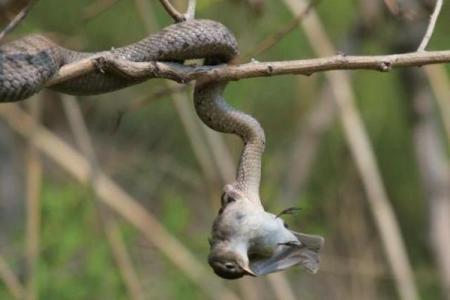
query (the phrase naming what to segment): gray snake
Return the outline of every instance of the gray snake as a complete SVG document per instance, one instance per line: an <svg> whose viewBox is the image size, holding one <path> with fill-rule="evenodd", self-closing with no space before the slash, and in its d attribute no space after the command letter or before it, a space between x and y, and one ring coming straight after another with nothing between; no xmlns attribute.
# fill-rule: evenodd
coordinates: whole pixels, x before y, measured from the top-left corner
<svg viewBox="0 0 450 300"><path fill-rule="evenodd" d="M108 51L90 53L73 51L59 46L41 35L31 35L4 45L0 46L0 102L15 101L25 99L43 88L45 84L62 66L92 57L110 56L134 62L163 61L173 61L177 62L189 59L206 58L206 62L225 63L238 54L236 39L225 26L217 22L208 20L192 20L171 25L135 43ZM66 93L78 95L88 95L104 93L122 88L136 83L136 81L122 77L117 74L95 72L78 78L66 81L50 88Z"/></svg>
<svg viewBox="0 0 450 300"><path fill-rule="evenodd" d="M39 35L31 35L4 45L0 46L0 102L10 102L25 99L42 89L47 81L53 77L62 66L87 58L108 55L133 62L156 61L180 61L197 58L205 58L205 64L227 63L238 54L237 42L232 33L223 24L210 20L190 20L168 26L142 40L124 47L96 53L79 52L63 48L44 37ZM238 134L246 145L242 153L236 181L234 185L248 195L250 199L257 201L259 188L261 155L264 149L264 133L258 122L252 117L229 106L224 100L222 94L227 82L197 82L194 94L194 101L197 113L203 122L213 129L221 132ZM117 74L95 72L64 82L49 88L62 92L77 95L89 95L103 93L119 89L136 83L136 81L125 78Z"/></svg>
<svg viewBox="0 0 450 300"><path fill-rule="evenodd" d="M213 226L209 263L217 274L225 278L237 278L245 274L263 275L267 273L278 271L299 263L313 271L317 270L318 262L317 253L323 243L322 239L309 237L289 231L278 217L264 211L259 195L261 167L261 158L265 145L264 132L257 120L247 114L233 108L225 101L223 94L227 81L208 81L200 79L196 83L194 93L194 104L198 115L205 124L216 131L238 135L243 140L244 144L235 181L225 186L222 198L222 206ZM204 58L207 65L229 63L238 53L236 39L225 26L217 22L208 20L190 20L168 26L136 43L108 51L94 53L78 52L61 47L42 36L32 35L0 46L0 102L12 102L27 98L41 90L62 66L88 58L96 58L104 56L135 62L162 61L173 62L181 62L188 59ZM132 85L140 81L124 77L117 73L99 70L49 87L62 92L77 95L88 95L104 93ZM266 260L249 260L247 254L259 254L270 258ZM281 246L285 244L296 247Z"/></svg>

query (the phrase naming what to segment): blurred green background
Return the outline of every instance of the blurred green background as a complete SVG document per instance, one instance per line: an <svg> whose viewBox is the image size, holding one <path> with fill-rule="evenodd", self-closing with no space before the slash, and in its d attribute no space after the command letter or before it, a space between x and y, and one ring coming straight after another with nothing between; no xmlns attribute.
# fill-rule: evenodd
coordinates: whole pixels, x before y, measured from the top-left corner
<svg viewBox="0 0 450 300"><path fill-rule="evenodd" d="M294 295L300 299L398 299L395 284L367 200L367 196L338 117L329 84L322 72L311 76L285 76L249 79L231 83L226 90L226 97L233 105L257 118L267 133L267 146L263 161L262 199L267 210L275 213L289 206L299 206L303 210L299 214L285 218L292 229L325 236L327 242L323 253L321 270L315 276L295 267L283 273ZM235 164L242 146L237 138L209 132L200 125L191 105L191 87L168 87L165 80L151 80L142 84L109 94L78 98L102 170L154 215L208 270L213 287L218 281L244 299L272 299L281 297L273 281L262 278L232 282L217 280L207 266L208 240L210 228L220 203L221 188L235 168L221 151L229 151ZM420 154L421 136L421 125L430 124L441 155L439 164L449 167L449 145L442 121L441 106L437 105L426 75L420 67L383 73L362 70L349 72L358 108L367 130L387 193L399 223L414 274L416 285L422 299L443 299L450 294L444 291L435 252L430 238L433 198L429 183L434 177L427 172ZM40 253L35 273L34 294L40 299L131 299L105 234L94 191L89 186L81 185L50 159L42 154L43 176L39 193L41 220L39 243ZM120 0L116 1L88 0L67 1L39 0L26 19L7 39L14 39L29 33L44 33L71 49L94 51L128 44L172 22L157 1ZM420 43L434 1L385 1L399 5L399 11L390 11L382 0L342 0L317 2L317 12L338 51L350 55L372 55L414 51ZM238 39L243 60L274 61L317 57L309 39L298 26L269 49L255 55L260 43L285 27L295 17L282 0L198 0L197 17L218 20L231 29ZM26 187L28 142L12 132L0 117L0 182L0 252L21 282L27 282ZM212 297L192 281L126 220L117 218L118 228L131 258L144 299L207 299ZM25 107L39 101L42 124L77 149L59 94L45 91L20 105ZM428 50L444 50L450 47L450 5L445 2ZM0 281L0 299L13 299L7 287ZM444 190L449 188L450 182L444 181ZM450 67L442 65L448 76ZM183 7L184 1L173 1Z"/></svg>

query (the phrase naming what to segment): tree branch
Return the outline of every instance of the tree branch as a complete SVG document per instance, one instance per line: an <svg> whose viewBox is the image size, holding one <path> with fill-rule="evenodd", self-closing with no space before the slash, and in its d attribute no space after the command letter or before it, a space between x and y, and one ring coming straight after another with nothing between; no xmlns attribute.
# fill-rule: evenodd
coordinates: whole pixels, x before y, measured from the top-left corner
<svg viewBox="0 0 450 300"><path fill-rule="evenodd" d="M245 78L262 77L291 74L310 75L317 72L336 70L355 70L360 69L386 72L394 68L418 66L450 62L450 50L444 51L418 52L375 56L352 56L338 55L327 57L301 60L249 63L238 65L200 66L187 66L175 63L163 62L133 62L105 57L87 59L71 64L62 67L53 79L47 83L47 87L99 70L106 72L111 71L118 72L130 79L141 80L153 78L164 78L174 80L181 83L185 83L195 80L239 80ZM101 65L99 68L99 60Z"/></svg>
<svg viewBox="0 0 450 300"><path fill-rule="evenodd" d="M320 0L310 0L309 4L294 18L282 28L274 33L268 36L258 44L252 52L244 56L245 58L255 57L261 54L271 48L277 44L288 34L298 27L298 26L308 14L311 10L319 4Z"/></svg>
<svg viewBox="0 0 450 300"><path fill-rule="evenodd" d="M426 48L433 33L437 19L441 10L443 4L443 0L436 0L436 2L434 10L431 16L430 15L430 20L425 34L417 50L418 51L425 51L425 47Z"/></svg>
<svg viewBox="0 0 450 300"><path fill-rule="evenodd" d="M0 118L8 124L14 131L33 142L36 148L55 162L79 182L90 186L97 197L104 204L141 232L144 238L163 254L190 279L204 291L212 300L217 298L231 300L239 299L232 291L216 278L198 261L196 256L166 229L152 213L142 206L139 201L132 197L101 170L98 171L97 179L93 182L90 178L91 169L88 159L50 131L34 121L29 115L21 110L18 106L5 104L0 106ZM0 273L4 266L0 255Z"/></svg>
<svg viewBox="0 0 450 300"><path fill-rule="evenodd" d="M397 15L399 12L399 8L398 4L396 0L384 0L384 2L388 9L392 14Z"/></svg>
<svg viewBox="0 0 450 300"><path fill-rule="evenodd" d="M186 19L185 15L181 14L170 2L169 0L160 0L160 2L163 6L167 13L173 18L175 22L181 22L186 20Z"/></svg>
<svg viewBox="0 0 450 300"><path fill-rule="evenodd" d="M32 7L37 1L38 0L30 0L28 4L14 17L11 21L0 33L0 42L4 37L4 36L14 29L21 21L25 18Z"/></svg>
<svg viewBox="0 0 450 300"><path fill-rule="evenodd" d="M111 249L111 253L113 257L128 293L130 300L144 300L144 293L130 255L128 251L119 229L119 223L115 215L110 212L101 202L97 197L93 197L94 203L99 216L99 220ZM61 100L67 120L76 144L80 151L86 158L89 161L91 186L94 186L100 169L100 164L94 149L93 143L78 101L72 96L64 95Z"/></svg>
<svg viewBox="0 0 450 300"><path fill-rule="evenodd" d="M368 207L374 221L374 225L377 229L387 262L391 270L396 288L400 299L409 300L419 299L409 258L400 228L382 179L371 142L361 116L356 105L356 96L352 88L348 72L333 72L325 74L326 79L330 82L333 93L338 115L342 124L343 134L348 144L350 153L360 176L362 185L365 190ZM301 24L313 50L321 57L337 52L320 19L315 11L311 11L309 17ZM306 5L305 0L283 0L287 7L295 14L302 10ZM393 65L386 65L386 72Z"/></svg>
<svg viewBox="0 0 450 300"><path fill-rule="evenodd" d="M196 0L189 0L186 12L184 15L185 19L188 20L193 20L195 17L196 4Z"/></svg>

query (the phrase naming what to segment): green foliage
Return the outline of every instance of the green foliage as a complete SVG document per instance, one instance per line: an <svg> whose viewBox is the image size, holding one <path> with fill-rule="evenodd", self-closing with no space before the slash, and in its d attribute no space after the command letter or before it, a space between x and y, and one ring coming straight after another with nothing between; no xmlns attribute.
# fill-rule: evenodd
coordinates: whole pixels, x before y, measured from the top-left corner
<svg viewBox="0 0 450 300"><path fill-rule="evenodd" d="M190 222L189 215L189 209L185 202L181 196L170 193L162 198L163 204L162 221L166 227L176 235L182 234L182 232Z"/></svg>
<svg viewBox="0 0 450 300"><path fill-rule="evenodd" d="M115 264L111 256L111 252L104 235L96 213L91 193L81 186L75 185L65 185L48 183L44 185L42 212L42 248L38 274L39 282L39 293L42 299L123 299L127 299L122 283Z"/></svg>

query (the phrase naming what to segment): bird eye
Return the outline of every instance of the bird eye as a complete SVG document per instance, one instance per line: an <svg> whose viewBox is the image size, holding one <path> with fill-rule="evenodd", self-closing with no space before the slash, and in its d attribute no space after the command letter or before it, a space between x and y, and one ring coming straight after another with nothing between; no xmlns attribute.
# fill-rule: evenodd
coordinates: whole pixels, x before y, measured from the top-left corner
<svg viewBox="0 0 450 300"><path fill-rule="evenodd" d="M234 264L232 263L227 262L229 263L225 263L225 267L229 270L233 270L234 268Z"/></svg>

